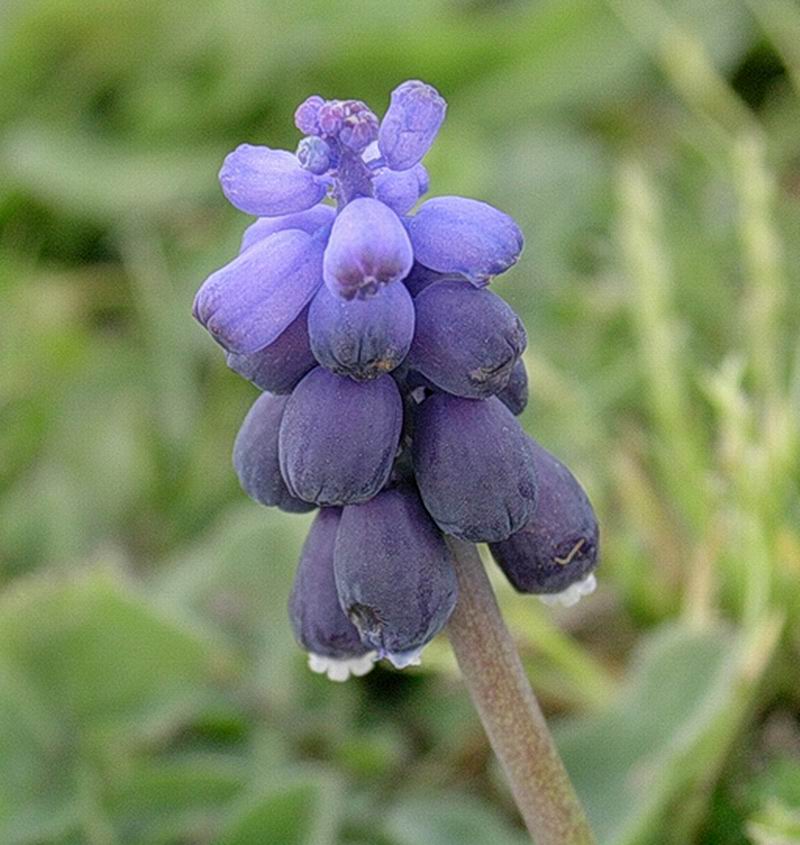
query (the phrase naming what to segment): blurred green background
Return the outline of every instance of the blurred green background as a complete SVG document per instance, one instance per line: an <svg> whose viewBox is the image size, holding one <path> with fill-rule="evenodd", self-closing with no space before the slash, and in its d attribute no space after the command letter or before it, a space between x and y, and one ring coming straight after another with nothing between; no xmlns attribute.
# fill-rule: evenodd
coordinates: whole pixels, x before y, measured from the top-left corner
<svg viewBox="0 0 800 845"><path fill-rule="evenodd" d="M492 202L518 218L529 240L522 262L494 286L527 321L533 398L523 425L571 466L593 496L602 527L604 556L598 593L574 609L555 613L512 592L489 567L508 620L602 845L782 845L800 842L800 473L800 294L800 7L792 0L397 0L3 0L0 13L0 839L1 845L510 845L527 841L444 640L431 645L422 668L398 673L383 669L341 686L309 673L290 633L284 604L308 519L267 511L245 500L230 465L231 442L256 390L225 369L220 352L189 316L192 294L207 274L231 258L247 220L224 203L215 176L224 154L243 141L295 148L292 111L308 94L363 98L382 114L394 85L416 76L436 85L449 100L449 116L428 161L434 193L463 194Z"/></svg>

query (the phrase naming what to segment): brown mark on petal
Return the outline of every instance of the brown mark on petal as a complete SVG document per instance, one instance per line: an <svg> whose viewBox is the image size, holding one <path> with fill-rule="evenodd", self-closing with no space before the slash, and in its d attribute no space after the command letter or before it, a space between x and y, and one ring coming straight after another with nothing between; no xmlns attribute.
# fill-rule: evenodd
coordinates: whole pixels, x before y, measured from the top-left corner
<svg viewBox="0 0 800 845"><path fill-rule="evenodd" d="M581 538L571 550L565 558L557 557L554 558L554 562L560 565L565 566L571 562L579 552L586 542L585 538Z"/></svg>

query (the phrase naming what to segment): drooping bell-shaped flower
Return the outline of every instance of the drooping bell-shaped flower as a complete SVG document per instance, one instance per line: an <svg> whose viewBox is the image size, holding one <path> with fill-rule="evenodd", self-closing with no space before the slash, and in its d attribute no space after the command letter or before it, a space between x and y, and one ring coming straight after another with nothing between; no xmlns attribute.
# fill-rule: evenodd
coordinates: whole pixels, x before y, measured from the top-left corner
<svg viewBox="0 0 800 845"><path fill-rule="evenodd" d="M244 212L258 216L269 216L284 215L305 210L315 205L323 199L327 191L326 184L310 172L302 167L294 155L284 150L274 150L267 147L242 144L226 157L219 175L223 192L232 205Z"/></svg>
<svg viewBox="0 0 800 845"><path fill-rule="evenodd" d="M324 255L323 268L324 280L332 292L347 299L357 296L367 296L376 292L380 286L401 280L410 270L413 260L411 244L403 224L392 210L374 198L360 197L348 203L335 219Z"/></svg>
<svg viewBox="0 0 800 845"><path fill-rule="evenodd" d="M313 509L313 505L292 496L287 488L280 471L278 446L279 432L288 397L264 393L256 400L244 420L234 444L233 463L242 488L253 499L266 506L276 506L284 511L302 513Z"/></svg>
<svg viewBox="0 0 800 845"><path fill-rule="evenodd" d="M598 561L598 527L595 515L586 493L570 470L534 440L528 437L536 467L539 483L538 502L523 528L504 541L490 544L490 552L514 588L521 592L541 595L569 606L594 589L595 581L593 573Z"/></svg>
<svg viewBox="0 0 800 845"><path fill-rule="evenodd" d="M414 300L416 312L416 329L408 360L409 366L422 374L439 388L455 395L471 398L485 398L496 394L506 386L515 365L527 344L527 336L522 322L508 304L489 290L476 288L462 281L440 281L427 287Z"/></svg>
<svg viewBox="0 0 800 845"><path fill-rule="evenodd" d="M416 663L423 648L444 626L453 610L457 596L457 583L448 547L412 487L404 485L382 492L365 504L346 507L343 511L336 542L334 568L340 604L359 632L363 643L399 668Z"/></svg>
<svg viewBox="0 0 800 845"><path fill-rule="evenodd" d="M331 292L326 285L321 286L311 303L308 320L311 348L318 361L333 372L359 380L367 380L394 370L406 357L414 335L414 304L408 291L403 284L392 284L381 288L375 295L367 299L354 298L347 300Z"/></svg>
<svg viewBox="0 0 800 845"><path fill-rule="evenodd" d="M399 443L403 416L402 400L394 380L386 375L361 383L332 373L322 367L317 367L305 376L289 398L281 425L280 440L280 467L289 491L298 498L323 506L338 505L362 502L374 496L388 480Z"/></svg>
<svg viewBox="0 0 800 845"><path fill-rule="evenodd" d="M408 228L416 261L437 272L461 274L477 286L484 286L494 276L507 270L517 262L523 249L524 240L520 229L511 217L486 203L462 197L446 196L430 199L423 203L415 215L408 220Z"/></svg>
<svg viewBox="0 0 800 845"><path fill-rule="evenodd" d="M334 548L341 512L340 508L323 508L316 515L302 549L289 602L289 616L296 639L309 654L309 666L313 671L326 674L330 680L345 681L350 675L362 676L372 668L377 654L362 644L358 631L348 619L340 606L334 576Z"/></svg>
<svg viewBox="0 0 800 845"><path fill-rule="evenodd" d="M414 419L413 463L417 483L426 508L442 531L469 542L498 542L507 538L522 528L533 511L538 489L535 462L527 437L514 416L496 397L480 400L460 398L444 393L428 396L417 408Z"/></svg>
<svg viewBox="0 0 800 845"><path fill-rule="evenodd" d="M227 364L231 369L251 382L262 390L277 394L289 393L295 387L302 377L317 365L317 361L311 349L308 330L308 306L306 306L281 334L272 343L256 352L248 354L227 353ZM320 291L325 287L320 284Z"/></svg>

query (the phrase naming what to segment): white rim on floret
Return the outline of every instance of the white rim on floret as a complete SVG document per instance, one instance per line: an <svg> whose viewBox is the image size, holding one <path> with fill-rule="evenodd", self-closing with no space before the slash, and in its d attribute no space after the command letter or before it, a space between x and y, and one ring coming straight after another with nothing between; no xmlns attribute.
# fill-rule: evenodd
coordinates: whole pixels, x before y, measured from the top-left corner
<svg viewBox="0 0 800 845"><path fill-rule="evenodd" d="M402 669L411 666L417 666L421 664L421 656L424 646L403 652L392 653L388 652L384 655L392 664L397 669Z"/></svg>
<svg viewBox="0 0 800 845"><path fill-rule="evenodd" d="M569 607L573 606L579 602L583 596L589 595L595 591L597 583L594 573L591 573L582 580L574 583L564 590L558 593L552 594L545 594L539 595L539 599L545 604L549 606L561 605L565 607Z"/></svg>
<svg viewBox="0 0 800 845"><path fill-rule="evenodd" d="M351 676L360 677L368 673L373 667L378 656L374 651L361 656L349 658L334 658L309 652L308 665L312 672L319 674L326 674L329 680L337 682L344 682Z"/></svg>

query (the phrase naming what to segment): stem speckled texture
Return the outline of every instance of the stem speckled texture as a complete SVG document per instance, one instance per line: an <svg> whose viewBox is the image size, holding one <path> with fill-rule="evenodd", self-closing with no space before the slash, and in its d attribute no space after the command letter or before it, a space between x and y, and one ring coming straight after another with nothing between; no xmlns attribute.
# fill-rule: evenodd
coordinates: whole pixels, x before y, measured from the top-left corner
<svg viewBox="0 0 800 845"><path fill-rule="evenodd" d="M503 620L493 591L476 548L470 544L450 538L459 584L459 599L447 629L458 663L491 745L507 776L519 811L536 845L595 845L595 840L526 676L511 636Z"/></svg>

